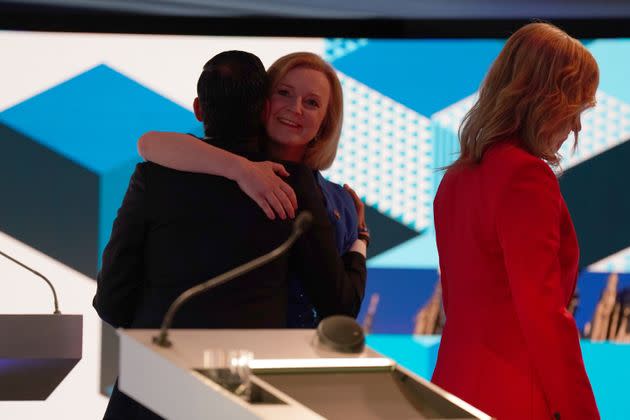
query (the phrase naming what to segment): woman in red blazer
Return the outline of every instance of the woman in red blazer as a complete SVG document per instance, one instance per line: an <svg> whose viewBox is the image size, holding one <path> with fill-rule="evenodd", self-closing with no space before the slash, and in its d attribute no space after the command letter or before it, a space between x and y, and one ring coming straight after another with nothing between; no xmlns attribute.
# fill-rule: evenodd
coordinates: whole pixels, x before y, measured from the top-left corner
<svg viewBox="0 0 630 420"><path fill-rule="evenodd" d="M556 27L541 22L524 26L510 37L482 84L477 102L465 118L460 131L461 156L446 172L434 201L434 214L446 321L433 380L438 385L500 420L523 419L598 419L599 414L583 363L575 321L566 309L575 288L579 250L573 225L551 165L558 165L558 149L572 130L577 143L581 112L594 104L599 77L597 65L590 53L578 42Z"/></svg>

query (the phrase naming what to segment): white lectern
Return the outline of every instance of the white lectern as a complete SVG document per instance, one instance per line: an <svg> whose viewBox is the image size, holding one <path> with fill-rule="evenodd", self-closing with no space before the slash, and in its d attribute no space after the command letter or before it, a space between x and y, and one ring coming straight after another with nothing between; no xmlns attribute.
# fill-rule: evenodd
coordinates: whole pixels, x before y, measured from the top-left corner
<svg viewBox="0 0 630 420"><path fill-rule="evenodd" d="M272 419L276 420L291 419L491 419L487 415L468 404L368 348L358 354L344 354L313 346L315 330L208 330L174 329L169 332L173 347L163 348L152 343L152 338L158 334L159 330L119 330L120 342L120 368L119 389L166 419ZM246 349L252 352L250 384L251 394L247 401L211 378L212 368L204 358L204 353Z"/></svg>

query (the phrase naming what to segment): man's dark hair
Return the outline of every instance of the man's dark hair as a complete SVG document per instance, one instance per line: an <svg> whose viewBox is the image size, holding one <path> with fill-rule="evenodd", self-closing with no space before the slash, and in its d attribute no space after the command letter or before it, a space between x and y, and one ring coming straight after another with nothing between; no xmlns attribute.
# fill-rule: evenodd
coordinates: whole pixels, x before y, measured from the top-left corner
<svg viewBox="0 0 630 420"><path fill-rule="evenodd" d="M223 138L230 137L249 137L258 136L261 132L262 125L261 116L267 96L269 87L268 77L262 63L258 57L250 53L239 51L226 51L215 56L205 64L197 85L197 92L203 117L204 128L206 136Z"/></svg>

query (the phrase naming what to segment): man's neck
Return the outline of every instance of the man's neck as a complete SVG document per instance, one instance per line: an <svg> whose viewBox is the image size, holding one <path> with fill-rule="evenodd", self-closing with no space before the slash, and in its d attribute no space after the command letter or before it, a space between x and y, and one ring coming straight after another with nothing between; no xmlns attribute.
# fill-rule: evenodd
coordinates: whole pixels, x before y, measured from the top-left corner
<svg viewBox="0 0 630 420"><path fill-rule="evenodd" d="M249 153L258 153L260 150L258 137L240 137L236 136L232 137L224 136L210 136L206 135L202 140L219 148L238 154Z"/></svg>

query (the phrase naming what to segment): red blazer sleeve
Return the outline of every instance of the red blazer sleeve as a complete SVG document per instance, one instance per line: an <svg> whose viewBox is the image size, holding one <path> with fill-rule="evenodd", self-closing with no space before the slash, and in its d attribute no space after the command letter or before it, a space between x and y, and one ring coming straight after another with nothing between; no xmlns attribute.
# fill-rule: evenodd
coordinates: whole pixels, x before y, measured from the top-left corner
<svg viewBox="0 0 630 420"><path fill-rule="evenodd" d="M534 369L534 374L543 390L550 412L550 418L560 419L598 419L599 415L589 381L582 360L578 331L574 319L566 309L567 297L562 286L562 274L559 257L562 198L557 179L549 167L542 161L534 160L524 163L518 168L500 196L497 207L496 228L503 252L505 266L518 319Z"/></svg>

